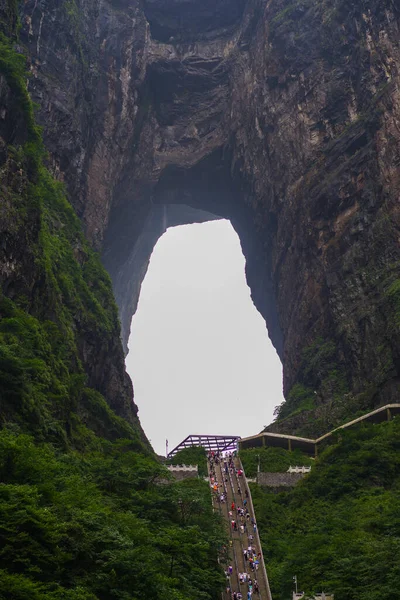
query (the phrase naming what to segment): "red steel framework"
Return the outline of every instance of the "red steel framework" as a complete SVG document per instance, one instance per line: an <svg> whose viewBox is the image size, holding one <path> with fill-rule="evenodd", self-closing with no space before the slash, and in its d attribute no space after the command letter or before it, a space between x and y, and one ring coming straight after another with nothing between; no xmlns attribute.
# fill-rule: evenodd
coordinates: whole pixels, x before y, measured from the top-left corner
<svg viewBox="0 0 400 600"><path fill-rule="evenodd" d="M178 445L168 453L167 458L171 458L179 451L189 447L198 446L204 447L208 451L223 452L236 451L240 436L207 435L189 435Z"/></svg>

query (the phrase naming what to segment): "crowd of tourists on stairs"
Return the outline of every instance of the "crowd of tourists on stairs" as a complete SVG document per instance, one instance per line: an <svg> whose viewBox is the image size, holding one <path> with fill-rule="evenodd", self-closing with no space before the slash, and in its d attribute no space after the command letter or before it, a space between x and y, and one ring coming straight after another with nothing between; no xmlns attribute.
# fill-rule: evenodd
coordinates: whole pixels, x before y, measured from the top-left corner
<svg viewBox="0 0 400 600"><path fill-rule="evenodd" d="M245 492L243 495L240 480L243 475L243 470L235 468L234 457L231 452L225 455L211 451L208 455L210 482L215 502L220 505L227 502L227 485L230 476L234 475L238 483L237 493L243 506L237 506L233 500L228 511L232 533L237 532L241 541L245 571L236 573L236 577L232 577L234 569L231 565L226 569L227 585L227 596L233 600L242 600L243 596L247 600L252 600L253 593L259 595L260 591L257 573L261 559L261 552L257 550L254 544L254 534L257 527L255 519L250 513L248 505L248 498L249 494L247 489L244 485ZM238 580L238 590L233 590L232 581ZM217 475L217 466L220 473L220 479ZM247 542L243 541L247 538ZM230 545L232 546L232 539Z"/></svg>

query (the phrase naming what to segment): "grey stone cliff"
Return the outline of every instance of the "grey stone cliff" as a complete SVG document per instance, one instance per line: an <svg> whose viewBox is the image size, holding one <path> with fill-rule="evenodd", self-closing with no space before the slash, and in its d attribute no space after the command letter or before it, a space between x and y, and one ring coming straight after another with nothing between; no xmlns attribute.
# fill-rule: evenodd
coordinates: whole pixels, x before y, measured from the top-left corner
<svg viewBox="0 0 400 600"><path fill-rule="evenodd" d="M142 281L155 243L168 226L222 217L230 219L239 236L247 263L246 274L255 305L265 318L269 334L284 365L284 389L288 402L273 430L318 434L358 411L391 401L399 392L400 342L400 178L399 7L391 0L322 0L270 0L168 1L104 0L27 0L21 7L21 44L28 48L31 74L29 91L37 103L52 172L63 182L93 246L100 251L112 279L121 317L125 348Z"/></svg>

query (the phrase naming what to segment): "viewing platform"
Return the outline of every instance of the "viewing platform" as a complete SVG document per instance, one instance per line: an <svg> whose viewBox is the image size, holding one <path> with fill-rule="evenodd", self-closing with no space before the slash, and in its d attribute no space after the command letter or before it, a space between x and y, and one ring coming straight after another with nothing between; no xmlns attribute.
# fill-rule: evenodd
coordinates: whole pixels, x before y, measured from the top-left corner
<svg viewBox="0 0 400 600"><path fill-rule="evenodd" d="M205 434L201 434L197 435L191 434L184 439L183 441L167 454L167 458L172 458L178 452L186 448L202 446L206 451L223 452L232 452L237 450L237 446L240 436L209 435Z"/></svg>

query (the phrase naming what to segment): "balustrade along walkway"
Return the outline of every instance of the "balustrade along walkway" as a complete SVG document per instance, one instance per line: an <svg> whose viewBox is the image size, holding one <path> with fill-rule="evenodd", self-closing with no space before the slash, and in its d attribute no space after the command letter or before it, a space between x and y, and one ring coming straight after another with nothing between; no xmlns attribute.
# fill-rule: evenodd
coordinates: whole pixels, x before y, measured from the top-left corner
<svg viewBox="0 0 400 600"><path fill-rule="evenodd" d="M208 470L212 494L214 510L219 511L224 520L229 537L228 563L226 567L227 577L226 589L223 594L223 600L249 600L272 600L270 589L261 547L251 495L240 460L229 455L225 457L210 452L208 460Z"/></svg>

